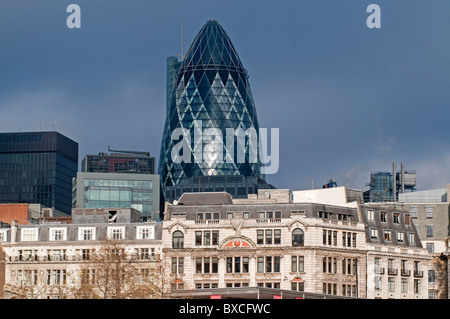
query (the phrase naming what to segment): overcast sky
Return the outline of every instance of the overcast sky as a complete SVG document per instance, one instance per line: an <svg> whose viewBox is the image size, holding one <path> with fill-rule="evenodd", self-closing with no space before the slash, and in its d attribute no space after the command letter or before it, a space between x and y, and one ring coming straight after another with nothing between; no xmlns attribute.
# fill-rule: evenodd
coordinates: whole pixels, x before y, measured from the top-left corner
<svg viewBox="0 0 450 319"><path fill-rule="evenodd" d="M165 115L166 58L181 53L181 19L184 32L184 54L204 22L216 19L229 34L248 73L261 128L280 128L280 167L277 174L267 176L267 180L278 188L301 189L319 188L332 177L339 185L366 190L371 171L391 171L392 162L405 162L407 169L417 171L417 190L444 187L450 180L450 0L397 1L327 0L288 1L246 0L69 0L0 0L0 132L56 130L79 143L79 162L87 155L107 151L109 145L115 149L150 151L158 160ZM69 29L66 24L67 5L77 3L81 9L81 29ZM373 2L381 7L381 29L368 29L366 7Z"/></svg>

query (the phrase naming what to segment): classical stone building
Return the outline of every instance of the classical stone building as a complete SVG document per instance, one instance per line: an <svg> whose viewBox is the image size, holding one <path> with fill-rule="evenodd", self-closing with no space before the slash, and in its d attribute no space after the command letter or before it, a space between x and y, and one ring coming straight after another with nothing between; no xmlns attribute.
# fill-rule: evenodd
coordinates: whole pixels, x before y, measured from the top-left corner
<svg viewBox="0 0 450 319"><path fill-rule="evenodd" d="M77 285L81 277L80 271L82 265L87 263L95 250L100 248L107 238L119 240L123 243L128 256L143 268L148 268L159 262L161 254L161 223L141 222L141 217L139 212L132 208L114 209L73 209L72 214L72 224L54 223L47 223L31 225L20 225L14 220L11 227L0 229L1 245L5 252L5 298L11 298L22 293L26 287L32 287L32 294L31 298L57 298L63 286L72 284Z"/></svg>
<svg viewBox="0 0 450 319"><path fill-rule="evenodd" d="M422 247L416 231L411 225L380 225L379 233L390 230L392 236L397 236L397 232L403 232L404 242L394 240L377 242L370 237L371 232L366 209L358 202L343 202L338 205L323 202L316 196L312 196L310 202L298 196L292 202L290 192L286 190L261 190L258 196L253 196L246 200L233 200L227 193L185 193L175 205L167 204L162 236L163 257L166 265L170 265L174 280L180 288L199 289L237 287L261 287L303 291L327 295L366 298L427 298L427 281L422 274L427 272L428 254ZM381 273L385 262L389 267L385 276ZM407 271L418 276L406 277ZM394 212L388 212L390 219ZM405 212L400 216L405 217Z"/></svg>
<svg viewBox="0 0 450 319"><path fill-rule="evenodd" d="M450 231L450 185L446 185L446 187L403 194L399 194L399 201L405 208L409 210L415 226L424 246L433 258L429 265L430 269L428 274L429 288L429 298L444 299L449 299L449 273L450 266L448 260L450 249L449 245Z"/></svg>
<svg viewBox="0 0 450 319"><path fill-rule="evenodd" d="M227 193L185 193L176 204L166 203L166 214L163 223L142 222L138 211L130 208L118 209L73 209L71 224L43 222L35 225L22 225L12 222L10 227L0 229L0 241L5 253L4 270L5 298L10 298L14 287L38 285L42 291L40 298L54 298L62 285L80 280L80 269L92 252L107 238L121 239L125 242L127 254L144 267L161 266L161 272L166 274L170 293L202 297L226 293L230 297L244 297L254 294L314 298L366 298L425 299L429 297L429 289L434 289L427 279L436 267L443 267L423 248L409 211L400 206L363 203L357 191L344 189L332 189L328 194L317 191L291 192L287 190L262 190L246 199L234 199ZM436 276L439 285L447 280Z"/></svg>

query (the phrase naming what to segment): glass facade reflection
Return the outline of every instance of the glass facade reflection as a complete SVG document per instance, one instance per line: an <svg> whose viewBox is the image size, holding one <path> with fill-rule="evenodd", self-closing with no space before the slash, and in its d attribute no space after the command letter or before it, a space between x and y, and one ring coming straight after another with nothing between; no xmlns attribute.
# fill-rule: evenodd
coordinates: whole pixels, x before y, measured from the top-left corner
<svg viewBox="0 0 450 319"><path fill-rule="evenodd" d="M151 174L90 173L79 172L77 178L74 182L74 198L73 206L80 208L120 208L131 207L140 211L144 220L159 220L159 176Z"/></svg>
<svg viewBox="0 0 450 319"><path fill-rule="evenodd" d="M245 143L246 157L244 162L240 163L235 160L231 163L226 161L179 163L173 161L171 152L176 141L172 141L171 136L173 130L180 127L188 129L193 137L197 119L202 121L202 129L217 128L221 130L224 137L226 128L239 129L255 129L258 135L259 128L256 111L246 72L233 44L225 31L217 21L211 20L206 23L198 33L183 60L177 64L173 59L168 60L168 70L173 71L177 66L176 77L168 74L168 97L165 127L161 147L159 169L163 194L165 187L178 185L183 179L201 176L230 176L237 175L264 178L261 174L261 162L249 162L250 149L254 152L257 147L257 141L246 137ZM198 148L203 150L207 144L203 139L189 146L192 153ZM236 160L236 154L228 154L224 144L224 158L228 156Z"/></svg>
<svg viewBox="0 0 450 319"><path fill-rule="evenodd" d="M86 155L82 162L82 172L103 172L128 173L151 174L155 174L155 157L151 157L150 155L118 154L114 153L109 154L103 153L96 155Z"/></svg>
<svg viewBox="0 0 450 319"><path fill-rule="evenodd" d="M72 178L76 176L78 165L78 143L56 132L23 132L19 133L0 133L0 203L37 203L57 210L66 214L71 214L72 192Z"/></svg>

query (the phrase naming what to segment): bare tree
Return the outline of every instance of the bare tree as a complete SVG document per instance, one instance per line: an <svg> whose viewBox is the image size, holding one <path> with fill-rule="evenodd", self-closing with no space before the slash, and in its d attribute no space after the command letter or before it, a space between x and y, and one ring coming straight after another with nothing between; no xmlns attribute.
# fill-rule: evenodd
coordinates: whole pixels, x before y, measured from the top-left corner
<svg viewBox="0 0 450 319"><path fill-rule="evenodd" d="M140 299L163 298L163 294L160 286L162 277L161 268L158 261L146 260L143 261L127 254L123 241L107 239L90 255L88 260L80 266L80 271L77 277L78 283L74 283L65 295L69 298L92 299Z"/></svg>

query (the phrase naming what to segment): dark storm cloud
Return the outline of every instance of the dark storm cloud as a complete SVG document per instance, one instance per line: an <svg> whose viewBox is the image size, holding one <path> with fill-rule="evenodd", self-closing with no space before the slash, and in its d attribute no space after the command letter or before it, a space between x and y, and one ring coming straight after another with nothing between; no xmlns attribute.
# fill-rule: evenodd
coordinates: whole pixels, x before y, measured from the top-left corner
<svg viewBox="0 0 450 319"><path fill-rule="evenodd" d="M280 188L300 189L320 186L332 177L338 184L364 189L372 170L390 170L392 161L405 161L407 168L417 170L418 189L441 187L450 181L448 129L450 89L449 1L208 1L80 0L76 1L48 0L2 0L0 4L0 131L57 130L80 143L80 160L88 153L106 151L108 147L149 151L158 157L165 114L165 65L167 56L180 54L181 18L184 23L184 53L204 23L210 19L218 20L230 36L249 75L261 127L280 127L280 169L276 175L268 176L268 181ZM366 7L371 3L379 4L382 11L382 29L369 30L366 25ZM66 27L66 8L71 3L79 4L82 11L82 28L74 31Z"/></svg>

